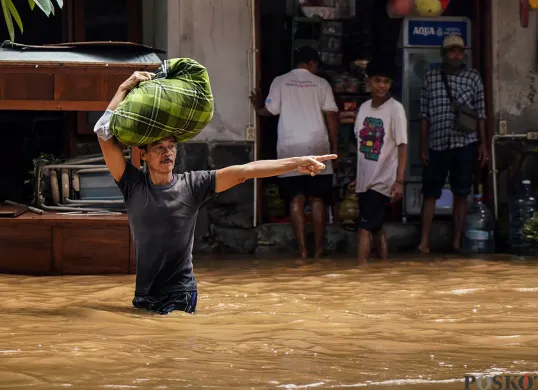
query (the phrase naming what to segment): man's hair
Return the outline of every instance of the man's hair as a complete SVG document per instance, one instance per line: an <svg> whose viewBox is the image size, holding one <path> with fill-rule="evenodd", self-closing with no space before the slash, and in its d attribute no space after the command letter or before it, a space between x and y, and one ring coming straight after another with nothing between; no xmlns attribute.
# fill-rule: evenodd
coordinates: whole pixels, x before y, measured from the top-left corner
<svg viewBox="0 0 538 390"><path fill-rule="evenodd" d="M295 51L294 55L294 59L295 65L296 66L300 64L307 64L311 62L311 61L318 62L319 62L319 56L317 50L313 48L308 46L304 46Z"/></svg>
<svg viewBox="0 0 538 390"><path fill-rule="evenodd" d="M161 141L161 140L157 141L156 141L150 144L142 145L143 146L138 146L138 148L147 152L149 147L150 146L155 144ZM174 142L176 145L176 147L178 143L174 137Z"/></svg>
<svg viewBox="0 0 538 390"><path fill-rule="evenodd" d="M393 65L385 61L371 61L367 66L366 73L369 78L374 77L386 77L394 81L396 77L396 72Z"/></svg>

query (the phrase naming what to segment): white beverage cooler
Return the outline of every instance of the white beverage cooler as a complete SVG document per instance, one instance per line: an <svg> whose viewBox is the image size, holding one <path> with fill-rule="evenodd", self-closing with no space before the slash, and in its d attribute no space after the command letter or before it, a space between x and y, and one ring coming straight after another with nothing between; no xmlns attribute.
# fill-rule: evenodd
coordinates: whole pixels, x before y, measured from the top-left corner
<svg viewBox="0 0 538 390"><path fill-rule="evenodd" d="M420 215L422 200L421 192L422 166L419 156L420 130L420 95L424 76L428 71L439 67L441 63L441 49L444 38L449 35L458 35L462 37L467 47L465 61L468 67L472 66L471 22L468 18L460 17L439 17L437 18L408 18L404 20L402 35L403 68L402 81L402 102L406 110L408 121L408 163L406 169L406 182L404 190L404 203L403 212L404 218ZM450 215L452 211L452 195L447 185L437 204L436 215Z"/></svg>

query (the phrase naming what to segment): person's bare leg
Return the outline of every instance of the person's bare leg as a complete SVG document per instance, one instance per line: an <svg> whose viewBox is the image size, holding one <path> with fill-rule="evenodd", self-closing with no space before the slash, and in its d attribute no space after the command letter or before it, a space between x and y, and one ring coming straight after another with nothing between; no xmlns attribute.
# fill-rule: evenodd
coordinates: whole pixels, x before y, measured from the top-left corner
<svg viewBox="0 0 538 390"><path fill-rule="evenodd" d="M423 202L422 215L422 221L421 240L418 249L423 253L430 253L429 244L429 236L432 223L435 212L436 198L424 198Z"/></svg>
<svg viewBox="0 0 538 390"><path fill-rule="evenodd" d="M304 213L305 201L305 197L302 195L296 195L292 200L290 204L290 217L292 228L295 234L296 239L298 244L298 248L301 258L307 258L308 254L306 247L305 238L305 217Z"/></svg>
<svg viewBox="0 0 538 390"><path fill-rule="evenodd" d="M388 260L388 243L386 234L383 229L379 229L374 235L375 244L380 258L383 262Z"/></svg>
<svg viewBox="0 0 538 390"><path fill-rule="evenodd" d="M327 217L325 204L321 198L310 198L309 200L312 210L312 217L315 245L314 257L317 258L321 257L323 253L323 249L326 221Z"/></svg>
<svg viewBox="0 0 538 390"><path fill-rule="evenodd" d="M361 266L368 264L368 259L370 255L371 245L371 233L368 231L363 229L359 229L358 234L358 245L357 264Z"/></svg>
<svg viewBox="0 0 538 390"><path fill-rule="evenodd" d="M453 249L459 251L461 248L461 237L463 233L466 218L467 210L467 197L455 197L454 201L453 220L454 228Z"/></svg>

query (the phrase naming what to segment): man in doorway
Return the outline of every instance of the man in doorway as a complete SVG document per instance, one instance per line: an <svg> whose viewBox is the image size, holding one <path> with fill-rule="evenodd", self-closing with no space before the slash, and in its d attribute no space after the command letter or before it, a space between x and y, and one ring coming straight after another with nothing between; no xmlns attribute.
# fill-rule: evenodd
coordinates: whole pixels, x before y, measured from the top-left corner
<svg viewBox="0 0 538 390"><path fill-rule="evenodd" d="M426 74L422 89L420 102L421 120L420 157L423 164L423 201L421 241L418 249L423 253L429 253L429 234L435 210L436 200L440 198L448 173L451 190L454 196L453 222L454 232L452 247L459 252L467 211L467 199L472 189L477 159L484 167L488 159L488 153L486 144L484 87L479 72L464 65L465 47L463 39L458 36L447 36L441 49L442 63L440 69L432 70ZM471 108L474 112L478 120L476 132L461 131L457 126L456 117L450 95L457 106Z"/></svg>
<svg viewBox="0 0 538 390"><path fill-rule="evenodd" d="M316 49L304 47L295 52L295 69L275 79L271 84L269 95L263 104L259 91L251 98L257 113L262 116L273 116L280 115L278 126L277 158L286 158L304 155L314 155L332 153L336 155L339 126L338 111L330 84L324 79L317 76L319 58ZM326 207L332 200L332 191L333 167L329 161L325 170L314 178L297 171L279 175L281 193L290 203L290 219L297 241L300 256L304 259L308 256L305 240L305 218L304 211L306 200L311 205L315 243L314 258L322 256L325 228L327 216Z"/></svg>
<svg viewBox="0 0 538 390"><path fill-rule="evenodd" d="M222 192L249 179L275 176L296 170L312 176L321 172L326 168L322 162L337 158L333 155L288 158L279 160L257 161L243 165L233 166L217 170L189 172L181 174L173 174L177 150L175 138L168 137L141 148L141 157L148 169L145 173L126 162L121 147L111 134L109 126L111 114L132 88L142 81L151 80L152 74L145 72L136 72L122 84L103 115L96 125L95 129L106 164L123 195L125 201L136 254L136 288L133 303L135 307L163 314L178 310L191 313L195 311L197 300L197 285L192 266L192 254L195 226L199 209L213 194Z"/></svg>

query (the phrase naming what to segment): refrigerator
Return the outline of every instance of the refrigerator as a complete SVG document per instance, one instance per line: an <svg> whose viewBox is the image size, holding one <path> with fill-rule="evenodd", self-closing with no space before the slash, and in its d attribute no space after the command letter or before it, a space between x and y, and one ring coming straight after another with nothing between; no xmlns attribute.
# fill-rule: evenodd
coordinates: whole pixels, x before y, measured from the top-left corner
<svg viewBox="0 0 538 390"><path fill-rule="evenodd" d="M439 67L441 63L441 49L444 38L449 35L460 35L466 44L465 61L468 67L472 67L471 21L464 17L438 17L436 18L406 18L403 25L402 36L402 102L406 110L408 121L408 163L406 169L406 183L404 189L404 207L403 211L404 219L408 216L420 216L422 200L421 191L422 165L419 158L420 126L420 95L424 76L428 71ZM450 215L452 211L452 197L448 185L437 203L436 215Z"/></svg>

